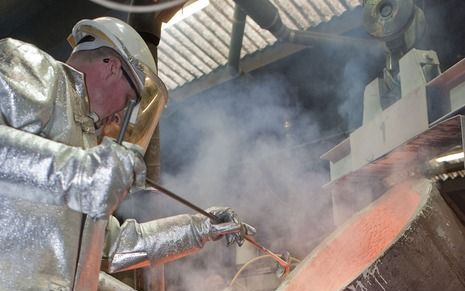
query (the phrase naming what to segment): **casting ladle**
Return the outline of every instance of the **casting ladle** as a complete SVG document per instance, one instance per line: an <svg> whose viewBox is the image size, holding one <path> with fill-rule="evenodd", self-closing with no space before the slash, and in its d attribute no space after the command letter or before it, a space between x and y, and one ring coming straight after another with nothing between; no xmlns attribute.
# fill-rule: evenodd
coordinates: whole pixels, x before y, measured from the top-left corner
<svg viewBox="0 0 465 291"><path fill-rule="evenodd" d="M149 179L147 177L147 185L172 198L203 215L209 218L216 223L221 223L220 219L216 216L210 213L188 201L174 193L163 187L158 185ZM274 259L284 270L283 276L285 276L289 273L290 269L289 263L284 260L279 256L255 241L253 237L246 235L245 239L257 248Z"/></svg>

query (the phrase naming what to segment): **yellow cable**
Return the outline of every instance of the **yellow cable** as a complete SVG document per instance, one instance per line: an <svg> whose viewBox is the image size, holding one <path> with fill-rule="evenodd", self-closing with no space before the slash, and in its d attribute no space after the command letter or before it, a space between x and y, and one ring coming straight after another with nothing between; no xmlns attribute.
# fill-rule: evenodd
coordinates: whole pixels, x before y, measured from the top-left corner
<svg viewBox="0 0 465 291"><path fill-rule="evenodd" d="M234 290L237 291L238 287L239 287L239 290L248 291L248 289L244 286L238 282L235 282L234 285Z"/></svg>
<svg viewBox="0 0 465 291"><path fill-rule="evenodd" d="M261 255L263 256L255 257L253 258L248 261L242 266L241 267L235 275L231 281L229 285L229 286L233 286L234 283L238 277L243 271L245 268L254 262L267 257L272 258L271 256L267 255Z"/></svg>
<svg viewBox="0 0 465 291"><path fill-rule="evenodd" d="M246 262L242 267L238 270L233 278L230 283L229 286L233 286L234 283L242 272L251 264L257 261L268 257L273 259L274 261L274 258L268 255L264 255L256 257L255 257ZM290 259L291 263L293 261L300 264L301 260L291 256Z"/></svg>

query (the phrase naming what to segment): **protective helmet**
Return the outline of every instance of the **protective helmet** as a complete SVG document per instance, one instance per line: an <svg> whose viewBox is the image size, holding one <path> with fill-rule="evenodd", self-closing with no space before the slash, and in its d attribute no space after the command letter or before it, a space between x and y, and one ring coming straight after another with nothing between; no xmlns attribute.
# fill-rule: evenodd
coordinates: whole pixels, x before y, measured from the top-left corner
<svg viewBox="0 0 465 291"><path fill-rule="evenodd" d="M126 131L127 126L122 126L120 134L126 141L138 144L146 149L151 136L156 127L163 109L167 102L168 96L166 87L156 74L157 68L152 55L147 45L140 35L127 23L119 19L111 17L100 17L92 20L88 19L81 20L73 27L71 35L68 37L68 41L73 48L73 53L82 50L90 50L102 47L109 47L116 51L121 57L123 61L123 68L129 76L135 87L138 97L138 104L134 110L127 110L126 115L128 118L131 114L130 123L130 130Z"/></svg>

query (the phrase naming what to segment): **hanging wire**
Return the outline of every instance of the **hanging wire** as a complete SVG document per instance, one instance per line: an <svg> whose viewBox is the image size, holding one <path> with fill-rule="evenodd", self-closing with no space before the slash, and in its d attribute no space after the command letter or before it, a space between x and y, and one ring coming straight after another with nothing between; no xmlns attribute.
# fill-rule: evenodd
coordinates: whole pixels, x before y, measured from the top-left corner
<svg viewBox="0 0 465 291"><path fill-rule="evenodd" d="M249 266L253 263L259 260L261 260L267 258L273 259L271 256L267 255L260 255L262 256L255 257L246 262L236 273L233 278L229 284L229 286L232 286L238 284L236 281L241 273ZM291 256L290 259L291 264L292 262L297 264L301 262L301 260Z"/></svg>
<svg viewBox="0 0 465 291"><path fill-rule="evenodd" d="M151 12L160 11L176 6L183 3L188 0L174 0L162 3L153 4L147 5L134 5L136 6L125 4L119 3L109 0L90 0L90 1L105 7L116 10L131 13L147 13Z"/></svg>

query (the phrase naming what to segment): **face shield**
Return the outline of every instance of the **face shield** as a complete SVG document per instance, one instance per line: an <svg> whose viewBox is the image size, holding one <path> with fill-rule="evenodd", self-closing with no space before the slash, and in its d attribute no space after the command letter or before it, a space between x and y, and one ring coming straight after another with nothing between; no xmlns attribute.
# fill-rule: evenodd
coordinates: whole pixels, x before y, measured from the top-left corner
<svg viewBox="0 0 465 291"><path fill-rule="evenodd" d="M136 144L142 148L145 152L147 149L151 138L159 121L162 112L167 103L168 93L165 86L157 76L150 76L151 72L146 72L147 75L143 93L140 97L140 102L136 104L133 110L129 106L126 110L124 119L118 124L113 124L112 127L114 128L113 132L119 132L118 137L112 136L130 143Z"/></svg>
<svg viewBox="0 0 465 291"><path fill-rule="evenodd" d="M168 95L167 89L161 80L148 71L144 86L143 94L139 97L139 101L136 105L135 101L132 107L130 103L122 112L118 113L120 118L116 121L105 125L102 130L102 135L114 138L118 141L123 141L138 145L144 150L144 154L147 149L152 136L160 119L161 114L167 103Z"/></svg>

